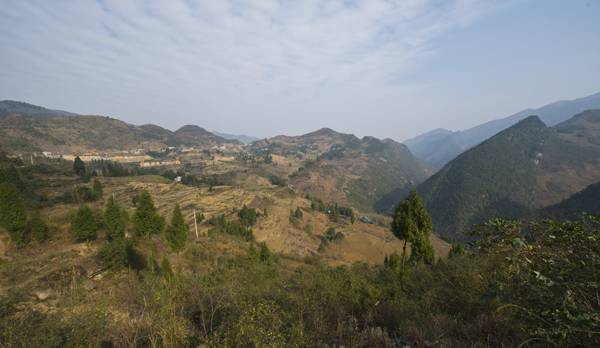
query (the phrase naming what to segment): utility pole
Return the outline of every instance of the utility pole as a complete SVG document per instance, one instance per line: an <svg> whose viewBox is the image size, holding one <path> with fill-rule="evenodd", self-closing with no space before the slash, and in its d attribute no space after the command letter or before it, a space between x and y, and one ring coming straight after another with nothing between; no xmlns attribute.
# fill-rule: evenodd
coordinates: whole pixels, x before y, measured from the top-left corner
<svg viewBox="0 0 600 348"><path fill-rule="evenodd" d="M197 222L196 215L196 211L194 208L194 216L193 214L194 220L194 225L195 229L196 239L198 239L198 235Z"/></svg>

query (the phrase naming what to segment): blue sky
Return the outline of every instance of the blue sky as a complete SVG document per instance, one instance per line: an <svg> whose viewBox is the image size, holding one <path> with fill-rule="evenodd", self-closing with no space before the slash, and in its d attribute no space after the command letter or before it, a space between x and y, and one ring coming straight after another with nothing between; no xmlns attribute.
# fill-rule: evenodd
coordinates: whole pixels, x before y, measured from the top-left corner
<svg viewBox="0 0 600 348"><path fill-rule="evenodd" d="M325 126L340 131L402 140L434 128L462 129L561 99L572 99L600 91L600 0L431 0L376 1L208 0L131 1L113 0L84 1L4 0L0 9L0 99L12 99L79 113L109 115L135 124L154 123L173 129L188 123L230 133L244 133L262 137L280 134L300 134Z"/></svg>

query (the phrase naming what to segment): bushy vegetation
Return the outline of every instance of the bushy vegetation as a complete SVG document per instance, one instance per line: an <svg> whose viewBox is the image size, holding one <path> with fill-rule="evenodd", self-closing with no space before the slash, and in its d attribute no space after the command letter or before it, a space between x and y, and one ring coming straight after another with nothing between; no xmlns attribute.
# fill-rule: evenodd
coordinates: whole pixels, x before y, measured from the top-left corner
<svg viewBox="0 0 600 348"><path fill-rule="evenodd" d="M115 267L133 267L137 266L139 257L136 252L134 246L134 241L129 239L119 238L106 242L100 249L97 256L100 263L106 267L110 268Z"/></svg>
<svg viewBox="0 0 600 348"><path fill-rule="evenodd" d="M354 212L354 210L350 207L341 206L336 202L325 204L321 199L311 198L311 210L317 211L325 213L329 216L330 220L337 223L340 217L350 218L351 223L354 223L356 218Z"/></svg>
<svg viewBox="0 0 600 348"><path fill-rule="evenodd" d="M253 236L251 228L246 226L239 221L232 221L227 219L224 214L213 216L205 221L208 225L212 226L209 230L209 235L211 235L223 233L235 236L241 237L247 240L252 240Z"/></svg>
<svg viewBox="0 0 600 348"><path fill-rule="evenodd" d="M9 182L0 183L0 226L7 230L12 240L19 245L26 243L27 239L26 233L27 221L27 217L24 203L15 185Z"/></svg>
<svg viewBox="0 0 600 348"><path fill-rule="evenodd" d="M245 205L243 205L243 206L238 213L239 220L242 225L246 227L251 227L256 223L258 215L256 209L254 208L249 208Z"/></svg>
<svg viewBox="0 0 600 348"><path fill-rule="evenodd" d="M284 187L288 185L287 180L281 177L272 174L270 175L269 176L269 180L273 186L274 185Z"/></svg>
<svg viewBox="0 0 600 348"><path fill-rule="evenodd" d="M383 265L356 264L351 266L329 267L314 259L300 260L274 256L265 244L239 241L248 247L248 253L216 262L205 260L212 266L204 272L183 271L164 258L160 267L136 271L121 286L127 290L116 303L129 315L127 321L107 310L98 312L95 320L84 319L88 312L80 312L76 318L29 311L17 313L21 299L14 293L0 298L0 340L11 347L25 340L47 346L67 346L105 342L117 346L289 346L293 347L336 346L358 347L421 346L574 346L590 347L600 345L600 305L597 301L600 261L600 220L592 216L577 222L548 221L528 223L494 220L476 230L479 242L448 259L429 264L422 263L402 265L401 255L387 255ZM102 264L113 266L130 264L130 242L122 240L104 246L98 256ZM223 217L211 219L221 225L227 220ZM338 235L332 230L325 235Z"/></svg>

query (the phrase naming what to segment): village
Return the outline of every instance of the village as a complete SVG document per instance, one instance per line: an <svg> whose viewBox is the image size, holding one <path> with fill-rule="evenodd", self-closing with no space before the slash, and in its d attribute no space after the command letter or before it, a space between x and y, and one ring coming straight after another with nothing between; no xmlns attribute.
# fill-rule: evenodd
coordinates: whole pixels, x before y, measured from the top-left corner
<svg viewBox="0 0 600 348"><path fill-rule="evenodd" d="M240 146L235 146L221 145L208 148L201 148L182 146L174 146L164 147L157 149L145 149L141 148L121 151L99 151L76 153L58 153L46 151L33 153L29 156L31 161L36 157L41 157L49 159L59 159L67 161L74 161L77 156L84 162L107 161L128 165L134 165L141 168L168 167L178 167L184 164L199 166L213 166L225 162L230 162L234 161L241 151Z"/></svg>

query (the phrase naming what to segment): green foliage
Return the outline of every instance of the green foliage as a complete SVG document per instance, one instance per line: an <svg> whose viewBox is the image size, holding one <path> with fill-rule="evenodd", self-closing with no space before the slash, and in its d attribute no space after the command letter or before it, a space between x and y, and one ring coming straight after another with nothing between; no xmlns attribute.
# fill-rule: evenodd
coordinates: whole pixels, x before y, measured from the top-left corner
<svg viewBox="0 0 600 348"><path fill-rule="evenodd" d="M166 228L165 233L165 238L173 251L179 252L185 247L185 243L189 232L189 226L185 222L179 206L180 205L176 204L173 213L170 225Z"/></svg>
<svg viewBox="0 0 600 348"><path fill-rule="evenodd" d="M112 268L113 267L132 267L137 265L138 261L138 256L134 248L134 242L128 239L120 238L105 243L99 251L97 256L100 263L106 267Z"/></svg>
<svg viewBox="0 0 600 348"><path fill-rule="evenodd" d="M91 208L83 204L73 215L71 221L71 232L75 240L78 242L90 241L96 239L97 235L98 227L94 214Z"/></svg>
<svg viewBox="0 0 600 348"><path fill-rule="evenodd" d="M44 241L48 239L48 226L42 218L39 211L34 211L31 215L28 224L27 228L32 237L39 241Z"/></svg>
<svg viewBox="0 0 600 348"><path fill-rule="evenodd" d="M84 163L80 158L78 155L74 160L73 166L73 170L75 174L81 177L84 177L86 174L86 168Z"/></svg>
<svg viewBox="0 0 600 348"><path fill-rule="evenodd" d="M72 194L69 198L68 196L62 197L66 204L70 201L79 203L92 202L96 201L101 197L102 193L98 194L95 190L90 188L87 186L76 186Z"/></svg>
<svg viewBox="0 0 600 348"><path fill-rule="evenodd" d="M270 250L265 242L261 242L260 244L259 242L259 258L260 262L268 264L270 264L272 261L273 256Z"/></svg>
<svg viewBox="0 0 600 348"><path fill-rule="evenodd" d="M0 183L9 183L15 186L18 192L22 193L25 189L25 184L22 178L20 173L14 165L10 165L5 167L0 167Z"/></svg>
<svg viewBox="0 0 600 348"><path fill-rule="evenodd" d="M343 239L344 238L344 234L340 232L336 232L335 228L333 227L329 227L321 237L321 242L319 248L321 250L328 246L330 243L338 241Z"/></svg>
<svg viewBox="0 0 600 348"><path fill-rule="evenodd" d="M101 183L96 177L93 181L92 192L93 190L94 197L96 197L96 199L100 199L103 195L103 188Z"/></svg>
<svg viewBox="0 0 600 348"><path fill-rule="evenodd" d="M388 255L385 256L383 265L385 269L389 269L395 272L398 272L402 271L402 261L401 256L397 254L399 253L394 252L388 256Z"/></svg>
<svg viewBox="0 0 600 348"><path fill-rule="evenodd" d="M116 239L123 238L127 229L128 221L129 218L126 210L122 207L111 197L108 201L105 209L104 216L104 224L107 231L107 235L108 239L112 240Z"/></svg>
<svg viewBox="0 0 600 348"><path fill-rule="evenodd" d="M252 240L253 238L252 230L250 228L243 225L238 221L231 221L227 220L225 216L223 214L219 215L213 216L205 222L213 227L209 230L209 234L214 234L223 233L241 237L247 240Z"/></svg>
<svg viewBox="0 0 600 348"><path fill-rule="evenodd" d="M399 204L395 210L391 227L392 231L396 237L405 241L404 245L403 258L406 253L406 243L410 242L412 246L411 251L410 261L414 263L423 262L431 264L434 258L433 249L429 240L429 235L433 229L431 220L424 206L422 201L415 191L412 191L404 201Z"/></svg>
<svg viewBox="0 0 600 348"><path fill-rule="evenodd" d="M269 174L269 179L272 185L280 186L283 187L287 186L287 180L278 176L271 174L270 176Z"/></svg>
<svg viewBox="0 0 600 348"><path fill-rule="evenodd" d="M286 341L282 331L284 325L280 309L274 303L260 302L249 307L241 314L239 318L223 338L223 342L226 346L243 347L281 347L286 346Z"/></svg>
<svg viewBox="0 0 600 348"><path fill-rule="evenodd" d="M456 257L460 256L465 255L466 252L464 248L461 244L455 243L453 243L449 252L448 256L449 258Z"/></svg>
<svg viewBox="0 0 600 348"><path fill-rule="evenodd" d="M479 227L476 233L482 239L475 244L479 250L495 254L505 255L507 280L504 285L504 294L507 304L501 307L502 311L511 312L517 317L525 320L532 340L537 340L559 346L600 346L600 302L598 302L598 292L600 282L600 218L591 216L583 216L579 222L560 222L550 220L525 224L514 221L496 220Z"/></svg>
<svg viewBox="0 0 600 348"><path fill-rule="evenodd" d="M144 235L157 234L163 230L165 225L165 221L163 217L159 215L149 192L145 190L136 198L136 210L133 219L133 230L136 235L140 236Z"/></svg>
<svg viewBox="0 0 600 348"><path fill-rule="evenodd" d="M416 263L423 262L427 264L432 264L434 261L434 252L428 237L428 234L420 233L415 233L414 238L411 245L411 253L409 258L409 262Z"/></svg>
<svg viewBox="0 0 600 348"><path fill-rule="evenodd" d="M28 240L26 233L27 222L27 218L24 203L15 185L9 182L0 183L0 226L7 230L12 240L19 245L25 244Z"/></svg>
<svg viewBox="0 0 600 348"><path fill-rule="evenodd" d="M249 208L245 205L243 205L243 206L239 212L238 211L238 216L241 224L246 227L251 227L256 223L257 219L257 213L255 208Z"/></svg>

